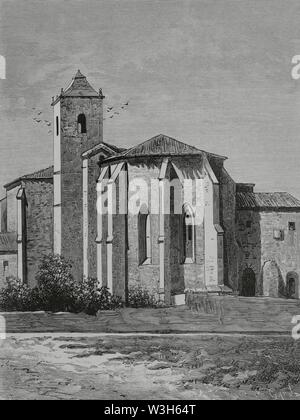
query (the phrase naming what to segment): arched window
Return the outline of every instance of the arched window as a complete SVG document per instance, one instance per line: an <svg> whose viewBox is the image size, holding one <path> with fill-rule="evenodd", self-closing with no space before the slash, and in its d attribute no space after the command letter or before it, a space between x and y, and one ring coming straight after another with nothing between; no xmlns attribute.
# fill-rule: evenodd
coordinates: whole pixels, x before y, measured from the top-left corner
<svg viewBox="0 0 300 420"><path fill-rule="evenodd" d="M188 205L184 205L183 210L183 222L182 226L183 240L183 262L190 263L194 262L195 252L195 229L194 218L193 213L191 209Z"/></svg>
<svg viewBox="0 0 300 420"><path fill-rule="evenodd" d="M150 216L147 208L142 206L140 212L138 216L138 226L139 248L139 264L151 264L151 233Z"/></svg>
<svg viewBox="0 0 300 420"><path fill-rule="evenodd" d="M82 134L86 133L86 118L84 114L79 114L77 120L77 125L78 133Z"/></svg>

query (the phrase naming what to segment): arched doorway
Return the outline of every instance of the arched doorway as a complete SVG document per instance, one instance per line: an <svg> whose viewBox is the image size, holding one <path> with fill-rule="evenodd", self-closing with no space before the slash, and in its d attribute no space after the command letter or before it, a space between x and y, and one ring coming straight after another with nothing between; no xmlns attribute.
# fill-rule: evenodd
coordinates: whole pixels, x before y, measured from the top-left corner
<svg viewBox="0 0 300 420"><path fill-rule="evenodd" d="M250 268L248 266L243 272L241 286L240 295L243 296L248 297L255 296L256 292L256 279L254 271Z"/></svg>
<svg viewBox="0 0 300 420"><path fill-rule="evenodd" d="M286 293L285 288L285 283L282 276L281 271L276 261L272 260L268 260L263 264L262 271L262 282L263 296L276 298L280 297L284 297Z"/></svg>
<svg viewBox="0 0 300 420"><path fill-rule="evenodd" d="M299 281L299 277L297 273L295 272L290 272L287 274L286 281L286 297L289 299L293 299L297 298L298 294Z"/></svg>

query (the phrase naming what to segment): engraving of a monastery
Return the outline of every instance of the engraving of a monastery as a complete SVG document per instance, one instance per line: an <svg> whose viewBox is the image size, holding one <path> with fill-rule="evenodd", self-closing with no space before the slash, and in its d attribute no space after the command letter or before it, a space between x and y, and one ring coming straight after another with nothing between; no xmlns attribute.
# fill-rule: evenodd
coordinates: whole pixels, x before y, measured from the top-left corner
<svg viewBox="0 0 300 420"><path fill-rule="evenodd" d="M180 141L163 134L156 135L131 148L126 148L126 134L121 148L108 143L103 136L103 116L104 90L95 90L78 69L69 86L52 99L54 131L53 135L54 153L53 166L18 177L5 185L6 195L1 201L0 270L0 285L4 286L6 278L14 276L34 287L38 263L43 255L53 252L69 258L73 261L74 275L78 280L84 276L96 277L100 285L106 285L111 292L126 300L127 289L132 285L141 285L160 297L165 303L180 302L186 290L192 290L220 294L225 293L246 296L266 296L299 299L300 249L300 201L287 192L256 193L254 184L235 182L225 168L227 157L201 150L201 138L197 147L188 144L188 139ZM168 181L183 187L186 179L199 181L203 203L203 221L196 223L192 203L184 202L179 186L175 194L166 194L165 189ZM140 211L134 215L128 209L129 185L136 178L143 179L150 189L151 180L157 180L157 200L152 204L150 193L146 204L140 201ZM104 183L108 191L111 185L117 186L115 194L106 194L107 206L117 210L103 215L97 209ZM164 212L167 197L171 212ZM180 201L180 213L173 210ZM125 212L117 211L123 205ZM151 212L155 204L157 211Z"/></svg>

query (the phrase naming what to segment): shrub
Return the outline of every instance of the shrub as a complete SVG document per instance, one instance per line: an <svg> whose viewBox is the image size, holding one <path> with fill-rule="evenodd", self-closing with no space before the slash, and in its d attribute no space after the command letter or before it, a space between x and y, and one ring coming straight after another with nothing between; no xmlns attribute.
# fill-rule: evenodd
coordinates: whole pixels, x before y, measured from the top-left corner
<svg viewBox="0 0 300 420"><path fill-rule="evenodd" d="M137 286L129 288L128 293L128 306L135 308L142 308L149 307L151 308L159 306L159 301L146 289L141 288L143 287Z"/></svg>
<svg viewBox="0 0 300 420"><path fill-rule="evenodd" d="M38 288L30 288L25 284L24 284L18 279L12 277L7 280L7 284L6 288L0 290L0 309L4 311L34 311L42 309L42 305Z"/></svg>
<svg viewBox="0 0 300 420"><path fill-rule="evenodd" d="M44 310L56 312L63 311L70 311L72 306L73 300L77 297L73 296L76 294L76 285L71 271L72 269L72 265L70 261L59 255L50 254L44 257L43 258L38 270L36 277L41 301Z"/></svg>
<svg viewBox="0 0 300 420"><path fill-rule="evenodd" d="M10 279L5 289L0 290L0 310L7 311L32 311L41 310L53 312L61 312L65 311L77 313L84 312L90 315L94 315L100 310L109 310L118 308L122 306L121 298L112 295L106 287L99 288L97 279L91 278L85 279L79 283L75 281L72 275L72 264L62 256L52 254L44 257L40 265L36 278L38 286L34 288L30 288L19 280L14 278Z"/></svg>
<svg viewBox="0 0 300 420"><path fill-rule="evenodd" d="M84 312L90 315L94 315L100 310L110 310L118 308L123 305L121 298L115 296L110 293L107 287L103 287L99 288L97 279L93 278L87 278L82 281L76 285L75 290L73 297L73 305L71 309L72 312Z"/></svg>

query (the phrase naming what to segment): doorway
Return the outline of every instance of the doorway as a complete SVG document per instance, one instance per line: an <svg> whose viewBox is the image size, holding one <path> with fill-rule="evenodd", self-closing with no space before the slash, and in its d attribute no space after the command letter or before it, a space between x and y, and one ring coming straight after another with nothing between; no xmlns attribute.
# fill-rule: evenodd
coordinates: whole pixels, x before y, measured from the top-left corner
<svg viewBox="0 0 300 420"><path fill-rule="evenodd" d="M248 297L252 297L256 295L256 277L254 272L251 268L247 268L243 271L242 280L240 295L243 296Z"/></svg>

